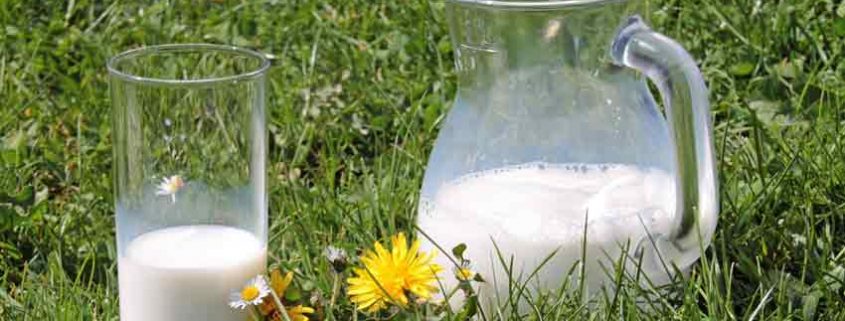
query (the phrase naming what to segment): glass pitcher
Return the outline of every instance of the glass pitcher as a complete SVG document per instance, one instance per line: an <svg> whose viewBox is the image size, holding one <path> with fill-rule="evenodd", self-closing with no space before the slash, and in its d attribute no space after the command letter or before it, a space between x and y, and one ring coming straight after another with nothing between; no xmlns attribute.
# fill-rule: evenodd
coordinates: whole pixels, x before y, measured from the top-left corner
<svg viewBox="0 0 845 321"><path fill-rule="evenodd" d="M439 263L447 268L468 263L450 256L452 247L464 242L468 247L462 257L485 279L479 295L489 298L507 299L509 284L526 284L535 291L556 291L565 284L593 292L603 287L613 290L612 276L623 266L626 275L642 284L657 285L668 283L677 271L685 271L708 246L717 221L718 197L707 89L693 58L676 42L650 29L639 16L643 8L640 0L501 1L451 0L446 3L459 85L454 105L443 123L425 173L417 222L428 250L439 249ZM646 78L658 88L666 111L662 113L649 91ZM457 285L454 276L441 277L446 291Z"/></svg>

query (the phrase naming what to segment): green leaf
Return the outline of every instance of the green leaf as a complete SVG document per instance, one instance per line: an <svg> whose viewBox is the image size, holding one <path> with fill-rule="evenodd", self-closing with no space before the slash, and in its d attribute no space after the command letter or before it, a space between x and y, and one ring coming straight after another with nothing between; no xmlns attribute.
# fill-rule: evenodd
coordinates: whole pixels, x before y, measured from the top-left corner
<svg viewBox="0 0 845 321"><path fill-rule="evenodd" d="M5 31L7 35L12 36L17 36L19 33L19 29L13 26L6 26L6 30Z"/></svg>
<svg viewBox="0 0 845 321"><path fill-rule="evenodd" d="M0 149L0 163L8 164L14 166L18 166L21 160L18 152L16 150L8 149Z"/></svg>
<svg viewBox="0 0 845 321"><path fill-rule="evenodd" d="M791 61L785 60L777 64L773 68L776 73L782 77L789 79L794 79L801 75L803 71L803 60L798 59L798 60Z"/></svg>
<svg viewBox="0 0 845 321"><path fill-rule="evenodd" d="M30 205L34 199L35 194L32 186L26 186L19 192L14 196L14 202L19 205Z"/></svg>
<svg viewBox="0 0 845 321"><path fill-rule="evenodd" d="M824 285L826 287L830 290L834 291L838 291L842 288L843 284L841 280L845 280L845 268L841 265L837 265L823 277Z"/></svg>
<svg viewBox="0 0 845 321"><path fill-rule="evenodd" d="M456 316L454 320L466 321L471 320L473 316L477 313L478 309L478 298L475 294L466 299L465 304Z"/></svg>
<svg viewBox="0 0 845 321"><path fill-rule="evenodd" d="M452 249L452 254L458 259L463 259L463 254L465 251L467 247L465 243L460 243Z"/></svg>
<svg viewBox="0 0 845 321"><path fill-rule="evenodd" d="M287 301L298 301L302 298L302 294L300 290L296 288L292 287L290 287L285 291L284 298Z"/></svg>
<svg viewBox="0 0 845 321"><path fill-rule="evenodd" d="M10 230L15 227L18 216L19 217L17 213L8 205L0 204L0 232ZM0 242L0 251L7 251L15 248L12 245L5 243ZM9 247L3 247L7 245Z"/></svg>
<svg viewBox="0 0 845 321"><path fill-rule="evenodd" d="M841 18L835 20L832 27L835 35L840 36L840 37L845 36L845 18Z"/></svg>
<svg viewBox="0 0 845 321"><path fill-rule="evenodd" d="M749 107L755 112L756 118L764 124L768 125L772 124L775 119L775 117L779 111L781 106L779 102L774 101L760 100L749 102Z"/></svg>
<svg viewBox="0 0 845 321"><path fill-rule="evenodd" d="M813 320L816 313L817 309L822 293L818 291L812 291L812 292L802 297L803 305L802 311L803 309L804 320Z"/></svg>
<svg viewBox="0 0 845 321"><path fill-rule="evenodd" d="M732 75L737 76L747 76L751 74L754 70L755 66L753 63L747 62L740 62L730 67L729 71Z"/></svg>

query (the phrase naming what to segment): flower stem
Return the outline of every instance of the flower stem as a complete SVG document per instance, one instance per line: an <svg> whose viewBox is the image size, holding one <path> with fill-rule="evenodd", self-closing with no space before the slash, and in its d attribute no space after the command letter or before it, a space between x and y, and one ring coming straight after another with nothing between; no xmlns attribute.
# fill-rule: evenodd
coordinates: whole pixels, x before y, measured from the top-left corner
<svg viewBox="0 0 845 321"><path fill-rule="evenodd" d="M276 292L271 290L270 293L278 310L282 316L283 320L286 321L291 321L286 308L281 301L280 297L275 293Z"/></svg>
<svg viewBox="0 0 845 321"><path fill-rule="evenodd" d="M248 309L250 312L251 319L257 321L261 321L261 318L255 307L251 307Z"/></svg>
<svg viewBox="0 0 845 321"><path fill-rule="evenodd" d="M339 292L340 282L339 284L340 275L337 273L333 273L334 275L332 290L332 293L329 304L329 307L332 308L334 307L336 301L337 295Z"/></svg>

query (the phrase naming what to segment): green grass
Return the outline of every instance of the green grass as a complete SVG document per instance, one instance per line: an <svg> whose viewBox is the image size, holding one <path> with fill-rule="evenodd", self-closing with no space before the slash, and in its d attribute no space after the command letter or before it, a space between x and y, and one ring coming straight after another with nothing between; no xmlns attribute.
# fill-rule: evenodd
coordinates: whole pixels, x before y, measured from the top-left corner
<svg viewBox="0 0 845 321"><path fill-rule="evenodd" d="M213 42L246 46L276 56L270 74L271 192L271 260L295 272L304 297L330 297L333 279L321 251L327 244L358 250L397 231L412 231L419 185L428 153L455 91L451 51L442 3L422 1L332 1L175 1L141 6L131 1L108 3L10 0L0 2L0 102L0 320L116 320L118 313L111 182L110 107L104 62L110 55L139 45L178 42ZM547 298L535 304L539 311L527 320L845 320L845 160L843 124L845 84L845 5L833 0L752 1L728 0L643 0L648 6L647 18L655 28L680 41L699 61L711 91L721 192L721 215L714 242L688 277L651 311L639 311L633 303L637 289L624 287L619 300L586 306L571 297ZM353 308L343 297L324 310L327 320L353 320Z"/></svg>

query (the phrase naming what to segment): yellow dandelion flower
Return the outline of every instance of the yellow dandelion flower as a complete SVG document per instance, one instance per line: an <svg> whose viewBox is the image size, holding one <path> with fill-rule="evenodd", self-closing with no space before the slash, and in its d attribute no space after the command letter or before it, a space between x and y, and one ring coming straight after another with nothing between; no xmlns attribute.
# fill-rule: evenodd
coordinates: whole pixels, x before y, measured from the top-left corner
<svg viewBox="0 0 845 321"><path fill-rule="evenodd" d="M280 298L284 298L285 292L292 281L293 277L293 272L287 272L284 277L281 275L281 271L278 269L274 269L270 274L270 287ZM259 307L260 311L262 315L267 315L271 313L276 309L276 305L274 301L271 297L267 297Z"/></svg>
<svg viewBox="0 0 845 321"><path fill-rule="evenodd" d="M291 321L310 321L306 314L312 314L316 312L313 308L307 307L301 305L297 305L297 306L287 309L287 314ZM276 311L272 316L271 320L276 321L280 321L284 320L281 315Z"/></svg>
<svg viewBox="0 0 845 321"><path fill-rule="evenodd" d="M270 289L280 298L284 301L285 292L292 282L293 276L293 272L287 272L283 277L279 269L274 269L270 274ZM285 320L280 313L274 299L270 296L266 296L259 307L260 314L264 316L270 316L270 320L277 321ZM316 311L312 308L301 305L293 307L287 307L287 314L291 321L307 321L310 319L304 314L312 314ZM289 301L283 304L288 305Z"/></svg>
<svg viewBox="0 0 845 321"><path fill-rule="evenodd" d="M352 302L356 304L358 309L370 312L375 312L385 307L389 303L393 303L403 307L409 303L408 293L413 294L418 301L430 299L437 290L437 274L444 269L433 261L436 252L424 253L419 252L420 242L416 239L409 248L406 237L402 232L391 238L392 247L390 252L379 242L374 243L374 251L367 250L361 258L364 268L358 268L352 269L355 275L347 280L349 287L348 294Z"/></svg>
<svg viewBox="0 0 845 321"><path fill-rule="evenodd" d="M284 277L281 276L281 272L279 269L275 269L271 272L270 279L270 286L278 295L283 296L286 290L291 283L293 278L293 272L287 272Z"/></svg>

